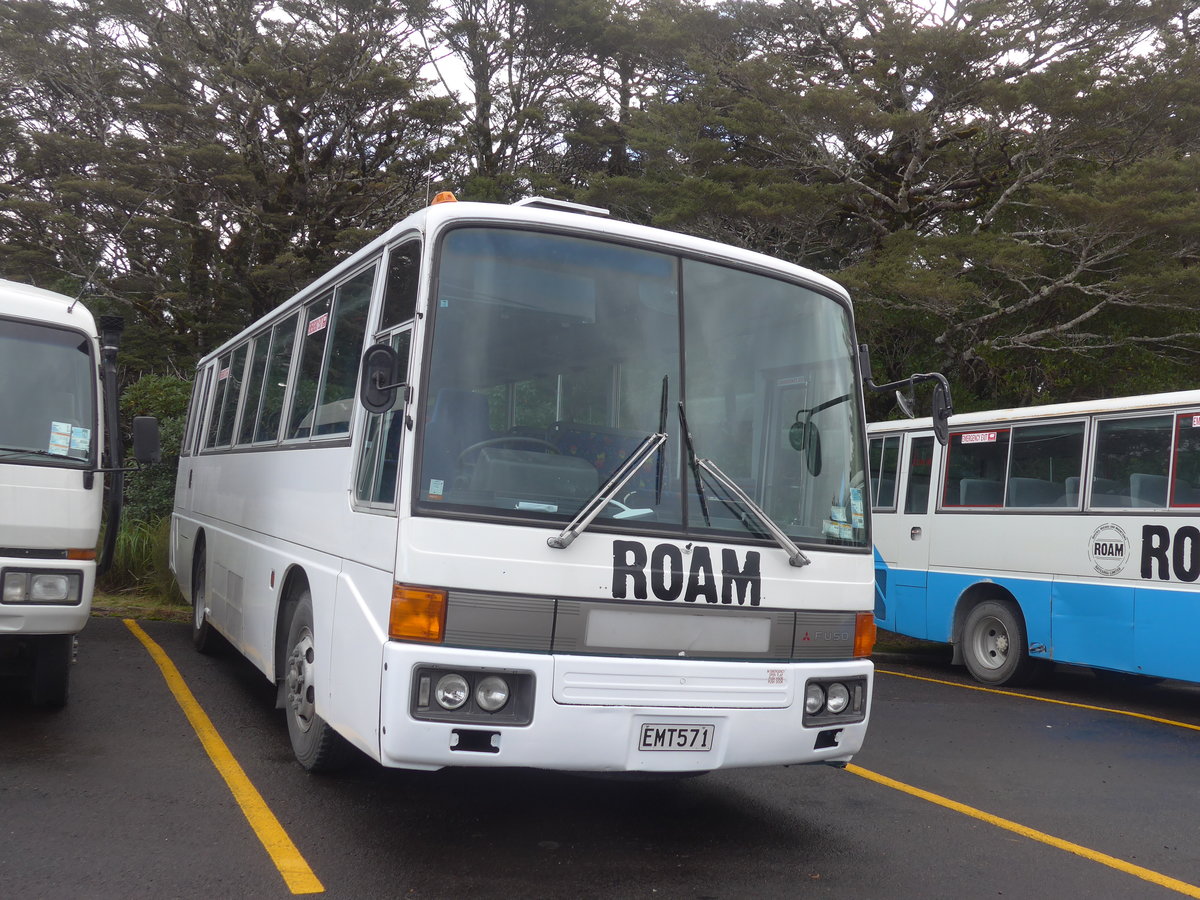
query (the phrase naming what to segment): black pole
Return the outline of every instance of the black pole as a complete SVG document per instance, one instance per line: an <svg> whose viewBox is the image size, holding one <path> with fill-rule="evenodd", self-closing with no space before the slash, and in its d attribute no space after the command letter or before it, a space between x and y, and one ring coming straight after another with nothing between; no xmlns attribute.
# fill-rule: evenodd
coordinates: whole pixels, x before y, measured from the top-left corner
<svg viewBox="0 0 1200 900"><path fill-rule="evenodd" d="M120 316L101 316L99 320L100 332L102 380L105 406L105 423L108 441L109 468L115 470L108 473L111 479L108 483L108 514L101 554L97 564L97 577L106 573L112 564L123 503L124 472L120 471L123 463L123 454L119 418L119 405L116 360L125 321Z"/></svg>

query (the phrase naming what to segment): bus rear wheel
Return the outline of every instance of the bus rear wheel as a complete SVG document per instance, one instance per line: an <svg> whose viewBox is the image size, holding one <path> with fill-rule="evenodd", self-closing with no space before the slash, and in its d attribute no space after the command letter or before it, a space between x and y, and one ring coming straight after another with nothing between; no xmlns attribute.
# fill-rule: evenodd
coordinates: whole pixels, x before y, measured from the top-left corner
<svg viewBox="0 0 1200 900"><path fill-rule="evenodd" d="M284 695L289 735L296 758L305 769L312 772L328 772L341 767L346 760L348 748L344 741L315 710L316 691L314 678L317 649L314 640L311 595L307 587L299 596L290 619L287 641L284 674Z"/></svg>
<svg viewBox="0 0 1200 900"><path fill-rule="evenodd" d="M962 635L962 652L964 661L971 675L980 682L992 685L1013 685L1026 683L1032 680L1040 670L1043 662L1029 657L1026 632L1023 619L1013 604L1000 600L985 600L972 608L966 617Z"/></svg>

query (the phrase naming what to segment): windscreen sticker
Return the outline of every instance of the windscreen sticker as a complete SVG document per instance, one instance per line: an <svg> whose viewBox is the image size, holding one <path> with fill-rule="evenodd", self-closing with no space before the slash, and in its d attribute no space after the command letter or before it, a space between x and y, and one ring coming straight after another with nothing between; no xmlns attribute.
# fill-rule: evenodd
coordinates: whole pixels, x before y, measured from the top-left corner
<svg viewBox="0 0 1200 900"><path fill-rule="evenodd" d="M441 499L444 491L444 480L440 479L431 479L429 486L429 495L431 499Z"/></svg>
<svg viewBox="0 0 1200 900"><path fill-rule="evenodd" d="M71 446L72 426L68 423L58 422L52 422L48 448L48 452L54 455L68 456Z"/></svg>
<svg viewBox="0 0 1200 900"><path fill-rule="evenodd" d="M91 429L76 426L71 428L70 443L70 455L83 458L87 457L90 451Z"/></svg>

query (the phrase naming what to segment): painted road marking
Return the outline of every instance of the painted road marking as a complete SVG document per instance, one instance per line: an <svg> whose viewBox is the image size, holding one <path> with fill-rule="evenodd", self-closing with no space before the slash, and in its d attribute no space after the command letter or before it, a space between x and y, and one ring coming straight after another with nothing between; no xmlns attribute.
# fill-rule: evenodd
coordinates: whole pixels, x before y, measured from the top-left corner
<svg viewBox="0 0 1200 900"><path fill-rule="evenodd" d="M311 894L325 892L323 886L243 770L188 687L179 671L167 654L134 620L124 618L123 622L144 646L159 667L169 688L188 719L217 770L222 776L249 823L293 894Z"/></svg>
<svg viewBox="0 0 1200 900"><path fill-rule="evenodd" d="M1077 855L1192 898L1200 898L1200 886L1196 886L1037 830L904 783L849 763L845 769L858 776L1007 830L1022 836Z"/></svg>
<svg viewBox="0 0 1200 900"><path fill-rule="evenodd" d="M1127 710L1097 706L997 689L979 685L974 685L876 668L877 673L951 686L968 690L972 690L1077 708L1131 717L1191 730L1200 731L1200 725L1176 721Z"/></svg>

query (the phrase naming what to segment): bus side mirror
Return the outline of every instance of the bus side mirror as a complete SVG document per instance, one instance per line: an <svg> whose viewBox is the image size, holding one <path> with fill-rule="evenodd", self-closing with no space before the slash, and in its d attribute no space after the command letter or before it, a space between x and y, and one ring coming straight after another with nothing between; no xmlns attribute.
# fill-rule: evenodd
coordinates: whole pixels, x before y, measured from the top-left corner
<svg viewBox="0 0 1200 900"><path fill-rule="evenodd" d="M399 364L398 355L388 344L374 344L365 351L361 369L359 399L364 408L373 413L385 413L393 407L395 400L395 390L406 385L396 381Z"/></svg>
<svg viewBox="0 0 1200 900"><path fill-rule="evenodd" d="M161 462L161 447L159 425L158 421L155 417L147 416L135 416L132 422L132 431L133 453L134 459L140 464L155 464Z"/></svg>
<svg viewBox="0 0 1200 900"><path fill-rule="evenodd" d="M945 447L948 441L949 425L948 421L953 411L948 384L940 380L935 383L932 399L932 419L935 436L940 445Z"/></svg>

